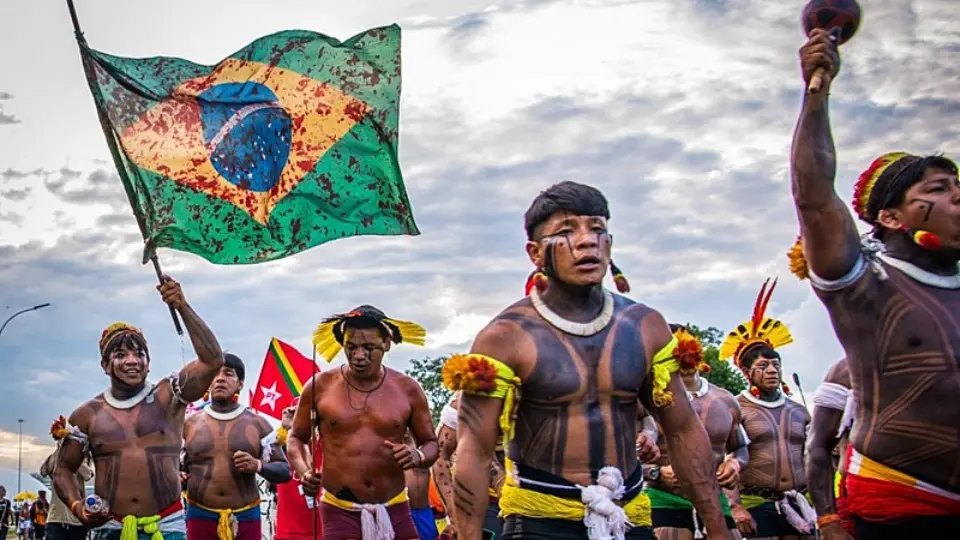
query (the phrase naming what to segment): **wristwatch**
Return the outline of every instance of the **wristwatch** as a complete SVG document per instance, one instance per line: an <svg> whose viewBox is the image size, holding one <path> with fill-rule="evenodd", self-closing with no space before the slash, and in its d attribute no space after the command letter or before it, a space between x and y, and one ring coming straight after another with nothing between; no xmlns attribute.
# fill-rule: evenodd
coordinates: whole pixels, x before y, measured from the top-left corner
<svg viewBox="0 0 960 540"><path fill-rule="evenodd" d="M645 472L644 476L647 480L654 481L659 480L660 476L660 472L661 467L658 465L653 465L648 468Z"/></svg>

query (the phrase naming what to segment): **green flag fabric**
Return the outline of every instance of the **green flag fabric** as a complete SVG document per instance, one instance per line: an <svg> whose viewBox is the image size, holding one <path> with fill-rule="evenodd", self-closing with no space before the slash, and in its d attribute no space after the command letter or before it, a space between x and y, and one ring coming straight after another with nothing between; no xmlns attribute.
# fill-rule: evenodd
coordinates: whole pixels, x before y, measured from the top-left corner
<svg viewBox="0 0 960 540"><path fill-rule="evenodd" d="M190 252L218 264L251 264L282 258L338 238L363 235L419 235L402 177L397 155L400 90L400 28L394 25L368 30L344 42L310 31L283 31L259 39L211 67L177 58L161 57L137 59L112 56L80 44L85 70L117 168L145 238L144 263L159 246Z"/></svg>

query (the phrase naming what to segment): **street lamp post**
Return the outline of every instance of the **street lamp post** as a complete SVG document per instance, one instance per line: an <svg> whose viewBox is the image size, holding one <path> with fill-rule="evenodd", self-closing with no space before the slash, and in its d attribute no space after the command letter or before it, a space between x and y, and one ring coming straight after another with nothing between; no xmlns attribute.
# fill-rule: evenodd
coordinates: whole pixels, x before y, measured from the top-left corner
<svg viewBox="0 0 960 540"><path fill-rule="evenodd" d="M0 328L0 334L1 334L9 322L17 316L27 312L33 311L50 306L50 303L43 303L45 304L36 305L32 307L24 309L15 313L8 318L3 324Z"/></svg>
<svg viewBox="0 0 960 540"><path fill-rule="evenodd" d="M23 431L23 419L18 419L19 427L19 434L18 457L18 469L17 490L17 494L21 493L22 489L22 484L21 486L22 478L22 453Z"/></svg>

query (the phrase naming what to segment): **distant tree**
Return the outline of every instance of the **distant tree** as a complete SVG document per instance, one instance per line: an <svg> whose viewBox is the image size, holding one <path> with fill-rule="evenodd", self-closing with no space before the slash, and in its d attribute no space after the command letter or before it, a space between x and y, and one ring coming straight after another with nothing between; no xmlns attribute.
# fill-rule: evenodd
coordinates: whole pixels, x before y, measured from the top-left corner
<svg viewBox="0 0 960 540"><path fill-rule="evenodd" d="M705 360L712 370L705 376L709 382L715 385L726 389L735 395L740 393L748 387L747 380L740 371L734 366L730 360L723 361L719 360L719 347L724 336L723 332L715 327L709 327L702 329L694 324L687 324L689 330L700 339L704 347Z"/></svg>
<svg viewBox="0 0 960 540"><path fill-rule="evenodd" d="M434 425L439 424L440 414L445 404L450 400L452 393L443 385L441 373L441 369L448 357L414 359L410 360L410 366L405 373L419 382L423 388L427 397L433 419Z"/></svg>

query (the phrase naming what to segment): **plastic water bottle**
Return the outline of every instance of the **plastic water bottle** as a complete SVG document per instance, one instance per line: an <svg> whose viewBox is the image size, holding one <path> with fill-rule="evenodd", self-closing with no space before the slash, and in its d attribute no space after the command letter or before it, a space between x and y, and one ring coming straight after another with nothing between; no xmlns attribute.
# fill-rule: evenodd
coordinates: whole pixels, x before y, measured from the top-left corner
<svg viewBox="0 0 960 540"><path fill-rule="evenodd" d="M92 514L106 512L107 508L107 503L102 498L95 494L91 494L85 498L84 507L85 512Z"/></svg>

